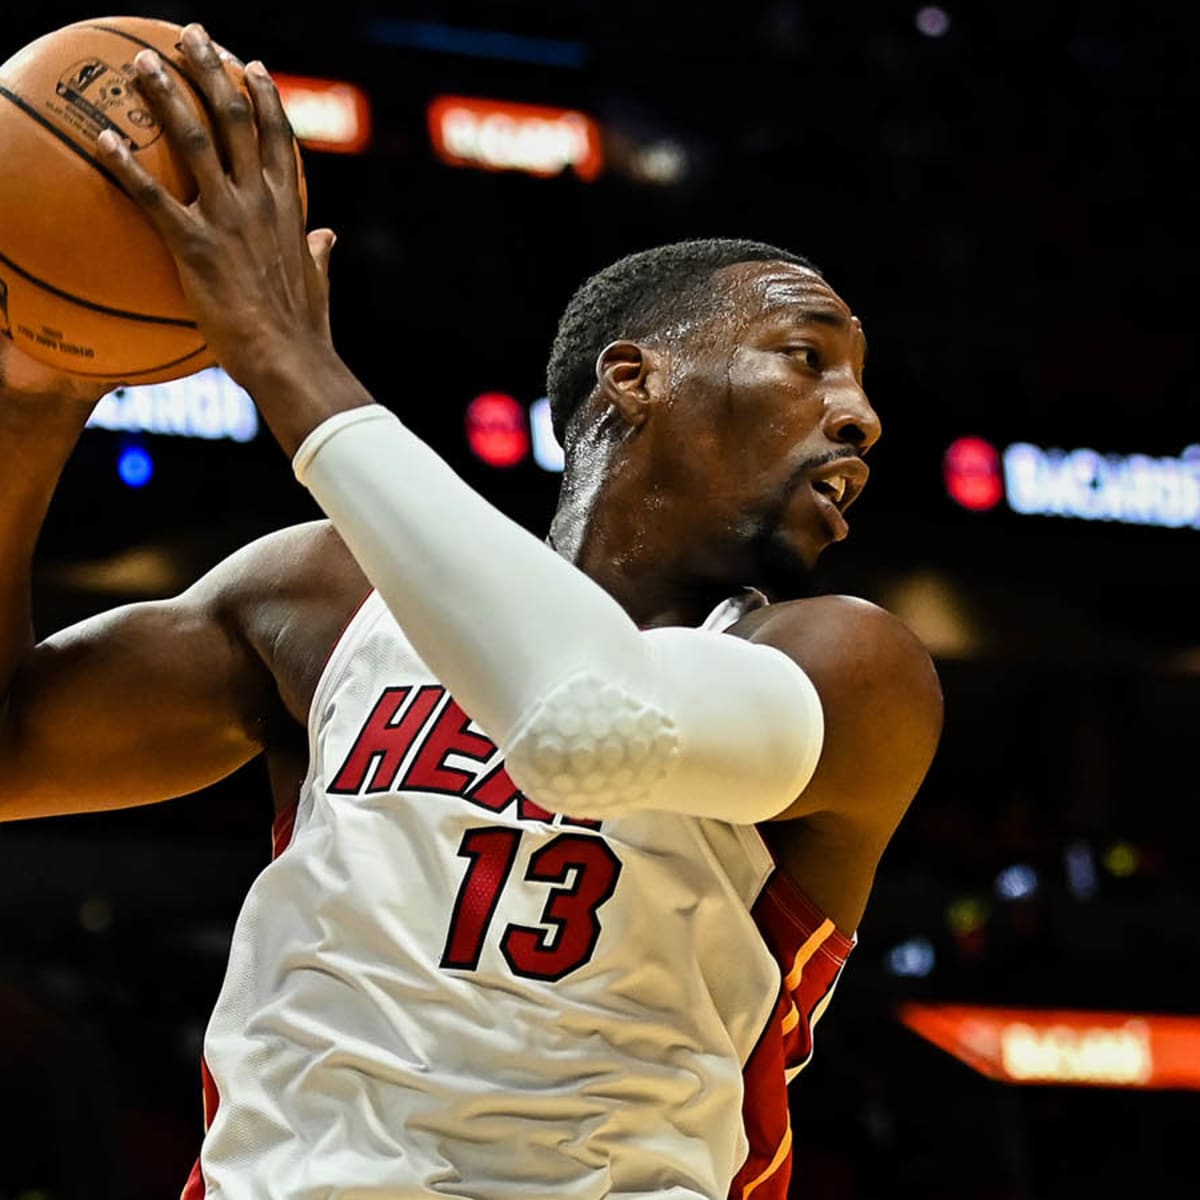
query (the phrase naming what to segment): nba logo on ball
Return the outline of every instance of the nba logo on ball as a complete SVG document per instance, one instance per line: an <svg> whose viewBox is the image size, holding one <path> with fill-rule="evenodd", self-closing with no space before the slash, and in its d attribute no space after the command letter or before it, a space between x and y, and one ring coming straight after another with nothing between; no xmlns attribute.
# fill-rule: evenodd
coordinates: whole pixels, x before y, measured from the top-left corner
<svg viewBox="0 0 1200 1200"><path fill-rule="evenodd" d="M90 58L73 64L63 73L55 87L56 95L70 106L76 120L82 119L86 126L90 126L87 135L93 141L103 129L112 129L126 137L135 152L149 146L161 136L161 131L149 110L141 106L142 102L134 85L135 73L131 62L116 66L97 58ZM149 138L133 136L139 130L152 133ZM60 110L60 115L72 125L74 120Z"/></svg>

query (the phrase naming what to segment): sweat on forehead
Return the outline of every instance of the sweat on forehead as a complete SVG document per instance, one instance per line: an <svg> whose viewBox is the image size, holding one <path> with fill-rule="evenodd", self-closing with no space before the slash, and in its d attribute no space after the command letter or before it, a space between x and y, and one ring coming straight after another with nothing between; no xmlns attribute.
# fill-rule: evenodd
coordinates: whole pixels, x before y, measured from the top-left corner
<svg viewBox="0 0 1200 1200"><path fill-rule="evenodd" d="M645 330L642 335L652 342L682 343L693 349L721 340L721 335L741 331L765 312L769 295L763 284L770 280L795 280L790 263L742 262L718 268L701 280L696 280L690 290L683 295L669 319L658 321L653 329ZM801 285L801 291L793 287L790 293L795 303L803 297L827 294L828 288L819 293ZM804 268L798 268L800 278L820 282L820 276Z"/></svg>
<svg viewBox="0 0 1200 1200"><path fill-rule="evenodd" d="M717 272L714 281L719 281L729 301L748 319L782 308L810 305L838 312L848 321L851 316L849 308L822 276L814 270L784 262L736 263Z"/></svg>

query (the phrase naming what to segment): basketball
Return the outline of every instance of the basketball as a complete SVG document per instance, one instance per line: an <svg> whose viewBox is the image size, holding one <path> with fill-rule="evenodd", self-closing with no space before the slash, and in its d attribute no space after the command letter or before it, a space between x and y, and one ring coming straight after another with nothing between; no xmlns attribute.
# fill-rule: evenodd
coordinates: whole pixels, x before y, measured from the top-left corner
<svg viewBox="0 0 1200 1200"><path fill-rule="evenodd" d="M38 39L0 67L0 330L35 360L70 373L137 383L160 382L192 374L214 362L189 309L172 258L151 225L103 163L96 149L100 133L110 128L126 139L140 164L182 202L195 200L196 186L137 87L133 59L142 49L155 49L202 114L205 109L180 45L181 27L163 21L122 17L82 21ZM241 67L227 61L226 70L241 87Z"/></svg>

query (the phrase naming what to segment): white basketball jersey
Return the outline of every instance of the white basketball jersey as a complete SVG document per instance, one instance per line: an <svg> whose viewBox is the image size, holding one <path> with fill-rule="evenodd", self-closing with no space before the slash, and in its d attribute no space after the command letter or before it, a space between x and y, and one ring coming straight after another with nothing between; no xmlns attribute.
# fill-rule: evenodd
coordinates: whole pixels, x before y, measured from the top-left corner
<svg viewBox="0 0 1200 1200"><path fill-rule="evenodd" d="M493 743L466 717L418 657L377 593L371 593L339 640L317 686L309 720L310 764L295 810L277 831L277 856L254 882L235 928L228 970L205 1040L207 1137L184 1200L400 1200L429 1196L500 1200L654 1197L658 1200L783 1200L791 1162L784 1081L811 1053L811 1026L830 995L851 944L778 872L755 829L652 811L601 823L551 815L516 790ZM719 605L704 627L724 630L754 599Z"/></svg>

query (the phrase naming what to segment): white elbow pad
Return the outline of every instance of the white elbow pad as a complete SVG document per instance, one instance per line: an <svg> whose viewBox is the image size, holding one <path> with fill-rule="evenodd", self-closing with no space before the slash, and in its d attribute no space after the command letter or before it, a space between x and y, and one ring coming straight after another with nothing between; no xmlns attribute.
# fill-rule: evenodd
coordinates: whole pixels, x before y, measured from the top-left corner
<svg viewBox="0 0 1200 1200"><path fill-rule="evenodd" d="M556 811L587 817L601 811L610 814L648 806L646 799L663 785L678 755L679 741L674 721L662 707L586 671L573 675L546 694L513 733L506 751L506 766L512 776L528 793Z"/></svg>
<svg viewBox="0 0 1200 1200"><path fill-rule="evenodd" d="M673 628L643 633L652 653L651 685L641 695L588 671L579 672L546 693L513 731L505 746L507 770L528 795L555 811L600 819L647 807L750 824L778 815L801 794L817 767L824 737L823 711L816 689L802 669L782 651L724 634Z"/></svg>

